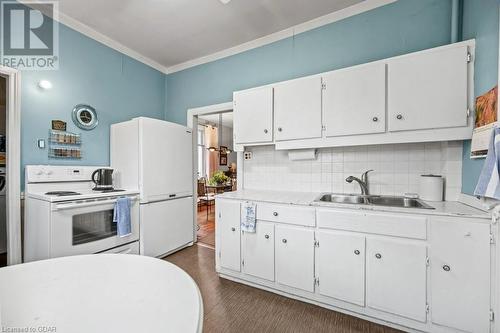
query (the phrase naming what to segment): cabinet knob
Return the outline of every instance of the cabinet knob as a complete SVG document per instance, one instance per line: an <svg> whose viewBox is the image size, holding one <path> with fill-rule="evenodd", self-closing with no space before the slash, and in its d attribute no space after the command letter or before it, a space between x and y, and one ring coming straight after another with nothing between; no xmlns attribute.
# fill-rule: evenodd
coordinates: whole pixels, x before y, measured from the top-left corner
<svg viewBox="0 0 500 333"><path fill-rule="evenodd" d="M450 266L449 265L445 265L441 268L443 268L443 270L447 272L451 270Z"/></svg>
<svg viewBox="0 0 500 333"><path fill-rule="evenodd" d="M269 239L270 236L266 234L265 237L267 239Z"/></svg>
<svg viewBox="0 0 500 333"><path fill-rule="evenodd" d="M354 253L356 255L360 255L360 251L359 250L355 250Z"/></svg>
<svg viewBox="0 0 500 333"><path fill-rule="evenodd" d="M379 253L375 254L375 256L377 259L381 259L382 257L383 256Z"/></svg>
<svg viewBox="0 0 500 333"><path fill-rule="evenodd" d="M399 114L395 117L399 120L401 120L403 118L402 114Z"/></svg>
<svg viewBox="0 0 500 333"><path fill-rule="evenodd" d="M268 130L266 129L264 129L264 133L267 134L268 132Z"/></svg>
<svg viewBox="0 0 500 333"><path fill-rule="evenodd" d="M278 127L278 131L281 132L282 132L282 128L280 127Z"/></svg>
<svg viewBox="0 0 500 333"><path fill-rule="evenodd" d="M287 242L287 240L286 239L282 239L282 242L286 244Z"/></svg>
<svg viewBox="0 0 500 333"><path fill-rule="evenodd" d="M233 227L231 229L231 231L235 232L233 231L237 230Z"/></svg>
<svg viewBox="0 0 500 333"><path fill-rule="evenodd" d="M374 117L372 118L373 122L378 122L378 117Z"/></svg>
<svg viewBox="0 0 500 333"><path fill-rule="evenodd" d="M273 212L273 216L276 216L274 217L278 216L278 212Z"/></svg>

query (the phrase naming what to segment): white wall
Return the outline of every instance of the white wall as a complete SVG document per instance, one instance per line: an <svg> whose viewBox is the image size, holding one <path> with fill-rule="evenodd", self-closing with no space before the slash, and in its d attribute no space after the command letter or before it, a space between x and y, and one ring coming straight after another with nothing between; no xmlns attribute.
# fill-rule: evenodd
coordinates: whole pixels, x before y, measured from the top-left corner
<svg viewBox="0 0 500 333"><path fill-rule="evenodd" d="M246 150L253 152L253 159L244 162L244 188L249 189L317 192L359 193L359 185L345 182L345 178L351 175L359 177L361 173L369 169L376 170L369 175L369 185L371 194L399 195L409 192L418 192L420 175L429 173L443 175L446 183L446 200L456 200L461 189L462 155L462 141L457 141L447 142L383 145L320 149L316 161L289 161L287 151L276 151L273 146L252 147Z"/></svg>

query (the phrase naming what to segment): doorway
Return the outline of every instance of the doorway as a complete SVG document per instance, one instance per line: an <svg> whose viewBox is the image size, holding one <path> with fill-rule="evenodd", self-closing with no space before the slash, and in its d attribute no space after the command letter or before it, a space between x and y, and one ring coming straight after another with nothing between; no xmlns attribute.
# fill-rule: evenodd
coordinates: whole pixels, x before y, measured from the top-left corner
<svg viewBox="0 0 500 333"><path fill-rule="evenodd" d="M187 113L187 123L193 133L193 185L194 199L193 203L194 217L194 239L199 245L215 249L215 194L235 190L239 186L236 181L238 160L243 157L234 151L232 130L233 126L232 114L233 108L232 102L228 102L199 108L189 109Z"/></svg>
<svg viewBox="0 0 500 333"><path fill-rule="evenodd" d="M197 137L197 154L198 158L196 171L197 175L197 240L199 244L211 247L215 247L215 196L218 194L236 190L237 185L236 160L236 154L233 147L233 116L232 111L198 116Z"/></svg>
<svg viewBox="0 0 500 333"><path fill-rule="evenodd" d="M21 247L22 243L21 226L21 204L20 185L21 167L20 163L21 155L20 123L21 119L20 114L20 73L16 70L8 67L0 66L0 266L18 264L22 262L22 252Z"/></svg>
<svg viewBox="0 0 500 333"><path fill-rule="evenodd" d="M5 187L6 181L6 170L5 166L6 156L5 154L6 150L6 118L7 96L7 79L0 76L0 267L7 266L7 235L6 212Z"/></svg>

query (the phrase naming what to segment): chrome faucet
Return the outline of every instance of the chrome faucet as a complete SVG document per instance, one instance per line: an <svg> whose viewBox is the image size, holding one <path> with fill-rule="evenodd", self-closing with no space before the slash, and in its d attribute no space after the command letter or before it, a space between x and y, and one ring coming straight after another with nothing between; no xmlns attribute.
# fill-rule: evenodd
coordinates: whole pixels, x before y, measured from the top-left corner
<svg viewBox="0 0 500 333"><path fill-rule="evenodd" d="M361 175L361 179L358 178L353 176L350 176L346 178L346 182L351 183L353 182L351 181L356 181L359 185L361 189L361 194L364 195L369 195L368 175L369 171L370 172L375 170L368 170Z"/></svg>

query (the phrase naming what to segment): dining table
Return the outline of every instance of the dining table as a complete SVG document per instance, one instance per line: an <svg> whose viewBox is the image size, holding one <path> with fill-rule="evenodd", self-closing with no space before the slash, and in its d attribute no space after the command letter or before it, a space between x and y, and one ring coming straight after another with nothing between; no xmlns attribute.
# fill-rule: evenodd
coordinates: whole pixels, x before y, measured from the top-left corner
<svg viewBox="0 0 500 333"><path fill-rule="evenodd" d="M232 184L230 183L226 184L216 184L212 185L208 184L206 185L207 191L212 191L217 194L218 193L220 193L232 191Z"/></svg>
<svg viewBox="0 0 500 333"><path fill-rule="evenodd" d="M117 333L158 332L201 332L203 321L203 304L200 292L194 280L180 268L164 260L144 256L124 254L96 254L64 257L33 262L0 268L0 332L70 332L74 333L103 332Z"/></svg>

